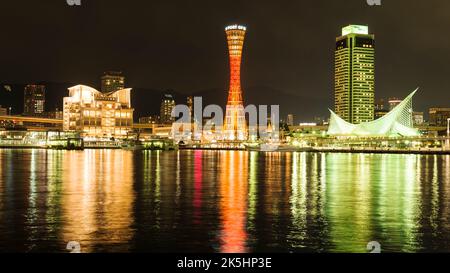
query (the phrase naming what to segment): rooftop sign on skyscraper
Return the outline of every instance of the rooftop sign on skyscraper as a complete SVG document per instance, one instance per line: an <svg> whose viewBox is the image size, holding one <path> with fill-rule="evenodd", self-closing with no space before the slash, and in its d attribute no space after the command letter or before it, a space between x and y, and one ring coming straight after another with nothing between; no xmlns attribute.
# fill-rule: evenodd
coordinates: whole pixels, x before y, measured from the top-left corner
<svg viewBox="0 0 450 273"><path fill-rule="evenodd" d="M349 34L359 34L368 35L369 33L369 31L368 26L358 25L349 25L349 26L342 28L342 36L345 36Z"/></svg>

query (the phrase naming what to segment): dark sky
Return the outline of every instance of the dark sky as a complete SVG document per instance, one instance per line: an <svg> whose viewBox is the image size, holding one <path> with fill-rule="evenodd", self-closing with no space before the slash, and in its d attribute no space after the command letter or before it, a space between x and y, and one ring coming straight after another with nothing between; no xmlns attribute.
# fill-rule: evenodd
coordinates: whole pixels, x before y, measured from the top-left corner
<svg viewBox="0 0 450 273"><path fill-rule="evenodd" d="M127 77L127 86L157 89L172 89L185 94L214 88L223 89L225 99L228 86L228 62L224 27L232 22L248 26L242 75L243 87L262 86L300 97L325 101L322 109L317 109L318 113L333 107L333 53L335 37L339 35L342 27L349 24L367 24L376 38L376 97L404 96L417 87L422 87L415 100L418 109L423 111L434 105L450 105L450 0L382 0L382 7L367 6L366 0L243 0L239 1L227 0L82 0L82 7L69 7L64 0L47 0L43 1L15 0L1 2L0 31L0 82L23 83L44 81L81 83L98 87L100 74L107 70L122 70Z"/></svg>

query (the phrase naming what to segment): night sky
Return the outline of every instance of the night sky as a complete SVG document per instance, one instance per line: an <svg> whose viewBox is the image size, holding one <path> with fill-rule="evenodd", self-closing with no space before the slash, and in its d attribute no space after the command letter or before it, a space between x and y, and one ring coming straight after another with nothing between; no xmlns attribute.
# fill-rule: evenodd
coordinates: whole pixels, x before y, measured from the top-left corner
<svg viewBox="0 0 450 273"><path fill-rule="evenodd" d="M342 27L349 24L367 24L376 39L376 98L403 97L417 87L421 88L415 100L415 110L425 111L432 106L450 106L450 0L383 0L381 7L368 6L365 0L299 0L285 1L243 0L239 1L203 0L82 0L82 7L69 7L65 0L47 0L43 1L15 0L1 2L0 31L0 83L64 82L79 83L99 87L99 77L106 70L122 70L127 78L127 86L157 90L172 89L182 94L188 94L211 90L220 90L215 103L222 104L226 100L228 85L228 60L224 27L236 23L247 25L248 30L243 58L242 77L245 104L253 103L246 94L246 90L252 90L253 94L263 93L267 104L278 102L300 118L327 114L327 108L333 108L333 66L335 37L339 35ZM8 106L9 101L3 99L0 104Z"/></svg>

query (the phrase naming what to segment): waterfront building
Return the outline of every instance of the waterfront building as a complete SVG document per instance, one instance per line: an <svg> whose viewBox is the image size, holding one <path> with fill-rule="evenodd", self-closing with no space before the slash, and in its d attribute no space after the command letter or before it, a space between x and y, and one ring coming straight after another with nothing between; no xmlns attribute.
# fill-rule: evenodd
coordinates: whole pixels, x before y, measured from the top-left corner
<svg viewBox="0 0 450 273"><path fill-rule="evenodd" d="M370 34L367 26L351 25L342 29L342 35L336 38L335 57L335 113L347 122L355 124L372 121L374 118L374 103L375 81L375 40L374 35Z"/></svg>
<svg viewBox="0 0 450 273"><path fill-rule="evenodd" d="M247 127L244 109L240 75L241 69L242 55L246 31L246 27L239 25L233 25L226 27L225 31L227 36L230 64L230 83L223 132L223 139L229 141L242 141L247 139Z"/></svg>
<svg viewBox="0 0 450 273"><path fill-rule="evenodd" d="M42 114L45 110L45 86L43 85L36 85L32 84L34 85L27 85L24 90L24 115L27 116L37 116L42 115Z"/></svg>
<svg viewBox="0 0 450 273"><path fill-rule="evenodd" d="M346 121L330 110L331 114L330 123L328 131L328 135L345 136L378 136L382 137L393 136L418 136L419 134L418 130L413 128L412 109L412 99L417 90L415 90L391 111L384 116L374 121L357 124L353 124Z"/></svg>
<svg viewBox="0 0 450 273"><path fill-rule="evenodd" d="M109 72L105 72L103 76L101 78L101 92L104 93L108 93L120 90L125 89L125 78L122 74L122 72L110 71Z"/></svg>
<svg viewBox="0 0 450 273"><path fill-rule="evenodd" d="M447 121L450 117L450 108L436 107L429 109L429 121L430 125L434 126L447 127Z"/></svg>
<svg viewBox="0 0 450 273"><path fill-rule="evenodd" d="M160 110L160 119L161 123L165 124L169 124L174 122L176 118L172 117L172 112L176 105L176 103L172 95L170 94L165 94L162 99Z"/></svg>
<svg viewBox="0 0 450 273"><path fill-rule="evenodd" d="M131 106L130 94L131 90L130 88L108 93L103 93L93 88L82 85L79 85L69 88L69 97L64 97L63 131L75 131L82 132L84 136L95 138L125 138L132 129L133 123L133 114L134 110Z"/></svg>

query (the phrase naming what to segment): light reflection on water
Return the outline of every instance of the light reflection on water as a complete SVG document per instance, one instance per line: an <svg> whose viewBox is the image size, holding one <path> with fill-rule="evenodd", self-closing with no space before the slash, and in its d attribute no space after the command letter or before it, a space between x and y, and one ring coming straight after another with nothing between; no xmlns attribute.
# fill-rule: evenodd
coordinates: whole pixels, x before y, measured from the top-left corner
<svg viewBox="0 0 450 273"><path fill-rule="evenodd" d="M0 150L0 252L65 252L67 241L80 241L83 252L264 252L268 251L285 252L364 252L368 241L380 241L383 251L412 252L450 251L450 156L292 153L265 153L234 151L190 151L168 152L153 151L135 152L115 150L58 151L33 150Z"/></svg>

